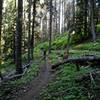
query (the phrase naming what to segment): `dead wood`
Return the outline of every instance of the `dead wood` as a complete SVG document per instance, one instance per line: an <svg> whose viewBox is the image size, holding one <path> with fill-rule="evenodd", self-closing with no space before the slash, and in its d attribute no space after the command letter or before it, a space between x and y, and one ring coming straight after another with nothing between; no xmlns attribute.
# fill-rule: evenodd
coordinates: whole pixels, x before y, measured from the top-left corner
<svg viewBox="0 0 100 100"><path fill-rule="evenodd" d="M61 65L65 64L66 63L73 63L78 65L78 64L82 63L86 62L84 63L89 62L94 62L95 61L100 62L100 56L94 56L96 55L92 56L86 56L78 58L69 58L65 60L64 60L52 65L52 69L54 69Z"/></svg>

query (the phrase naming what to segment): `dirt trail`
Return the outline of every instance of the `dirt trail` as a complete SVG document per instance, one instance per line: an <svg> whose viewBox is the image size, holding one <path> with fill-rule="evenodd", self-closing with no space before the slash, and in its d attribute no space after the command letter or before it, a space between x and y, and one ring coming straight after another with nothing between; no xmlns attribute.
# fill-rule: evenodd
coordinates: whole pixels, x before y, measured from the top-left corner
<svg viewBox="0 0 100 100"><path fill-rule="evenodd" d="M29 86L28 91L27 92L22 94L21 96L16 98L15 100L42 100L42 98L40 96L41 91L43 88L47 88L46 87L50 81L51 81L53 76L51 70L52 72L50 64L51 63L45 62L42 66L40 70L39 75L33 80Z"/></svg>

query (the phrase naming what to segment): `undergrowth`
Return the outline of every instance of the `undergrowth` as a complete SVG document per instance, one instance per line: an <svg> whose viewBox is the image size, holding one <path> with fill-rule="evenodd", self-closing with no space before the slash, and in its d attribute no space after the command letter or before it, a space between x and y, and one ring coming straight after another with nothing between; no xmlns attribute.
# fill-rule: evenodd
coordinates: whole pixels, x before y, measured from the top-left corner
<svg viewBox="0 0 100 100"><path fill-rule="evenodd" d="M17 91L20 87L20 89L27 85L28 84L38 75L39 69L39 65L36 63L37 64L33 63L29 69L27 71L24 76L23 76L19 79L6 82L6 84L4 84L1 86L0 87L0 100L10 100L11 96L12 93L13 95L13 91Z"/></svg>
<svg viewBox="0 0 100 100"><path fill-rule="evenodd" d="M74 49L87 50L89 50L92 51L90 50L94 51L92 50L99 51L100 51L100 42L94 42L96 43L90 42L88 43L86 43L80 44L74 47Z"/></svg>
<svg viewBox="0 0 100 100"><path fill-rule="evenodd" d="M81 76L86 74L93 71L92 70L92 69L88 67L84 67L80 69L82 70L78 72L76 70L76 66L72 64L66 64L64 65L59 67L59 68L56 74L56 79L48 85L47 89L44 90L41 94L43 100L88 100L88 95L87 95L88 93L84 87L75 82L75 79L80 76L81 78Z"/></svg>

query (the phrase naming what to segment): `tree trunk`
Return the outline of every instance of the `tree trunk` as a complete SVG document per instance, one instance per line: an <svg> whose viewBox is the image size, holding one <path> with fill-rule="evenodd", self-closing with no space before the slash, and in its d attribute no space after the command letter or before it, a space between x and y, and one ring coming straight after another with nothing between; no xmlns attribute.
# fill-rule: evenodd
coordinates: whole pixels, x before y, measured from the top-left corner
<svg viewBox="0 0 100 100"><path fill-rule="evenodd" d="M1 36L2 24L2 12L3 0L0 0L0 38L1 40ZM0 44L1 46L1 42ZM0 51L0 53L1 53L1 52Z"/></svg>
<svg viewBox="0 0 100 100"><path fill-rule="evenodd" d="M33 16L32 29L32 33L31 46L31 58L34 59L34 53L35 41L35 33L34 29L35 27L35 22L36 10L36 0L34 0L33 5Z"/></svg>
<svg viewBox="0 0 100 100"><path fill-rule="evenodd" d="M52 35L52 0L50 0L50 20L49 25L50 23L49 28L50 26L49 31L49 53L51 53L51 47Z"/></svg>
<svg viewBox="0 0 100 100"><path fill-rule="evenodd" d="M56 0L55 1L55 34L57 34L57 4Z"/></svg>
<svg viewBox="0 0 100 100"><path fill-rule="evenodd" d="M2 24L2 12L3 0L0 0L0 48L1 46L1 36ZM0 64L1 62L1 55L0 57ZM1 48L0 50L0 56L1 54Z"/></svg>
<svg viewBox="0 0 100 100"><path fill-rule="evenodd" d="M93 40L94 43L96 40L95 25L94 22L94 0L90 0L90 7L91 19L91 32Z"/></svg>
<svg viewBox="0 0 100 100"><path fill-rule="evenodd" d="M16 32L14 28L13 35L13 59L15 64L16 62L16 52L15 47L16 49L15 44L15 40L16 34L15 36ZM14 26L16 23L17 18L15 16L15 19ZM15 5L14 5L16 9L16 0L15 1Z"/></svg>
<svg viewBox="0 0 100 100"><path fill-rule="evenodd" d="M16 52L15 50L16 54L16 73L19 74L23 73L22 62L22 50L21 52L22 46L22 20L23 12L22 14L23 10L23 0L18 0L18 9L17 22L16 29L15 40L15 44L16 50L15 48Z"/></svg>
<svg viewBox="0 0 100 100"><path fill-rule="evenodd" d="M87 30L88 26L87 28L87 12L88 8L87 10L88 5L88 1L86 0L85 2L85 6L84 7L85 11L84 22L84 32L86 35L88 31Z"/></svg>
<svg viewBox="0 0 100 100"><path fill-rule="evenodd" d="M73 0L73 9L72 7L73 16L72 21L73 19L73 29L71 30L75 31L75 0Z"/></svg>
<svg viewBox="0 0 100 100"><path fill-rule="evenodd" d="M2 12L3 0L0 0L0 48L1 46L1 36L2 24ZM1 69L0 71L0 78L3 79L2 75L1 74ZM1 58L2 60L1 56L0 57L0 65L1 63ZM1 55L1 48L0 50L0 55Z"/></svg>
<svg viewBox="0 0 100 100"><path fill-rule="evenodd" d="M61 35L61 0L59 0L59 32Z"/></svg>
<svg viewBox="0 0 100 100"><path fill-rule="evenodd" d="M30 62L31 58L31 54L30 49L31 51L31 44L30 46L31 42L30 44L31 32L31 8L32 0L29 0L29 5L28 12L29 10L28 18L28 22L29 20L28 25L28 62Z"/></svg>

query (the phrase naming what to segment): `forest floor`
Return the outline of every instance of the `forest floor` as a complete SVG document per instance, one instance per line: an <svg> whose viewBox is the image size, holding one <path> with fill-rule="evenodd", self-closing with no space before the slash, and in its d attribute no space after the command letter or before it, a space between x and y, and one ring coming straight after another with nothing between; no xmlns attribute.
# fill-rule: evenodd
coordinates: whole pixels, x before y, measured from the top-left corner
<svg viewBox="0 0 100 100"><path fill-rule="evenodd" d="M0 91L0 100L95 100L93 99L87 99L87 97L93 98L95 93L99 96L96 98L99 98L100 96L100 89L97 89L100 87L100 69L97 68L98 67L100 68L100 64L92 68L90 67L91 63L87 66L81 66L81 71L77 72L76 69L76 65L74 64L65 64L61 66L59 66L58 70L54 72L51 68L51 64L54 64L58 62L63 60L63 57L66 51L66 49L53 49L51 53L52 54L49 54L45 62L43 59L41 60L42 55L41 54L41 50L40 48L42 44L43 48L44 46L42 43L36 50L37 51L35 57L36 55L36 61L34 61L30 68L29 68L24 76L20 79L13 81L12 81L9 83L11 84L7 83L8 85L4 85ZM87 55L93 55L100 56L100 38L99 36L96 43L94 43L90 41L76 45L72 46L71 50L70 48L69 57L72 58L81 57ZM90 78L89 80L82 80L82 82L77 84L76 82L75 84L75 78L76 80L77 76L83 77L85 75L89 75L94 72L98 72L99 70L99 75L95 75L98 76L95 78L94 76L94 80L96 85L95 87L93 83L92 85ZM93 88L91 90L91 88L93 84ZM58 47L60 47L55 44L56 46ZM100 100L100 99L96 99L96 100ZM85 86L83 85L86 84ZM62 94L64 93L65 95ZM66 91L67 89L67 93Z"/></svg>
<svg viewBox="0 0 100 100"><path fill-rule="evenodd" d="M18 91L17 95L15 95L14 99L11 100L59 100L57 99L53 99L55 98L48 99L48 97L44 98L45 96L42 95L48 94L48 89L51 91L52 91L50 95L52 95L53 92L55 94L56 89L53 87L59 86L61 84L62 88L64 83L65 84L64 87L68 83L67 81L63 83L64 82L60 82L63 80L64 77L64 80L71 80L70 83L71 84L73 83L71 83L79 74L81 78L82 74L84 77L84 75L88 75L88 73L96 72L95 71L95 69L87 68L89 67L83 68L82 67L80 72L76 72L75 70L76 70L74 65L68 64L70 65L64 65L57 70L58 71L53 72L53 70L51 68L51 64L52 64L59 61L60 59L61 61L61 58L59 54L64 53L63 49L62 51L57 50L59 51L53 51L51 55L49 55L46 61L45 60L41 66L40 64L40 71L37 73L39 73L37 77L30 82L30 84L29 84L24 88L26 89L20 89L22 90ZM49 88L48 87L49 85L55 82L56 79L61 73L61 76L57 79L61 78L63 79L59 80L57 84L53 86L52 84ZM80 54L83 52L86 54L87 53L89 53L85 50L84 49L81 53L81 51L77 51L77 53L81 56ZM83 88L83 86L78 87L76 86L71 86L70 88L71 90L71 87L76 89L81 88ZM63 73L65 73L64 75L66 76L62 77L62 71L66 71ZM69 53L73 53L74 51L76 54L76 50L73 50ZM85 83L86 80L81 81L85 84L86 84L88 83ZM58 99L61 100L71 100L66 98L67 99ZM81 91L76 91L75 89L76 93L79 92L83 92ZM46 93L42 94L46 89ZM90 84L89 80L87 80L89 85L89 82ZM63 90L63 89L61 89L61 94ZM82 99L83 100L87 100L86 98L84 99ZM100 54L100 52L98 53L97 51L97 54ZM76 100L80 100L82 100L81 99L79 99ZM64 88L68 89L65 87L63 88L66 89ZM69 79L69 76L72 76L70 77ZM71 78L72 77L74 77L75 78ZM52 98L54 96L53 94ZM74 57L76 56L75 54ZM91 88L90 91L91 93ZM58 97L60 98L59 95ZM57 55L58 53L58 57ZM61 88L57 88L59 89ZM72 100L74 100L73 98ZM69 89L69 86L68 88ZM66 92L65 93L66 95Z"/></svg>
<svg viewBox="0 0 100 100"><path fill-rule="evenodd" d="M46 87L53 78L54 76L53 77L51 66L49 61L48 58L45 62L44 60L43 66L42 64L39 72L39 75L28 85L25 87L25 90L20 90L18 94L15 96L13 100L41 100L40 94L43 89L46 88Z"/></svg>
<svg viewBox="0 0 100 100"><path fill-rule="evenodd" d="M15 95L14 99L11 100L55 100L57 100L53 98L47 99L49 98L45 96L42 96L49 93L46 91L46 94L45 92L43 93L45 94L41 95L43 92L43 91L47 90L52 90L52 88L53 85L51 85L51 88L48 88L49 84L54 83L56 79L56 77L60 76L58 75L56 75L56 74L52 72L51 65L52 64L53 64L61 60L62 60L62 55L64 55L65 50L53 50L51 54L48 56L47 60L43 62L43 64L38 67L40 67L40 71L37 73L39 73L37 77L30 82L30 84L29 84L24 88L26 89L22 89L16 93L18 94L16 95ZM92 51L88 50L81 50L73 49L75 50L70 50L70 55L71 59L73 56L74 58L77 57L84 56L82 55L89 54L100 55L100 52L98 51L90 50ZM79 72L75 72L74 68L71 73L70 70L70 68L69 70L68 68L69 72L65 72L66 74L66 78L64 79L67 79L67 73L69 73L70 72L70 74L74 73L71 77L73 77L73 75L76 77L78 76L76 75L74 75L76 73L78 74L82 72L83 73L87 75L90 71L92 74L93 69L95 72L95 69L86 68L82 68L84 69L80 69L82 70ZM59 71L63 70L64 72L63 66L66 66L65 69L65 71L67 71L66 67L67 68L67 65L63 65L61 69L62 70L57 71L59 74ZM55 93L55 89L56 86L53 87L54 89L53 89L52 93ZM91 88L90 90L90 94L93 95L92 91L91 93ZM62 85L63 87L63 82L61 82L61 87ZM68 67L72 66L75 67L72 65L68 65ZM90 83L87 79L88 83L89 85ZM80 86L81 89L84 86ZM80 88L76 86L75 88ZM84 79L83 82L85 85ZM61 99L64 100L68 100L66 99ZM82 92L81 90L78 92ZM56 84L59 85L60 83ZM63 89L59 90L62 91L62 90ZM47 98L45 99L44 97L45 97ZM70 81L71 82L73 79ZM87 98L83 99L84 100ZM51 93L50 95L52 95ZM82 97L84 97L83 95ZM77 100L79 100L78 98ZM73 89L73 86L72 87Z"/></svg>

